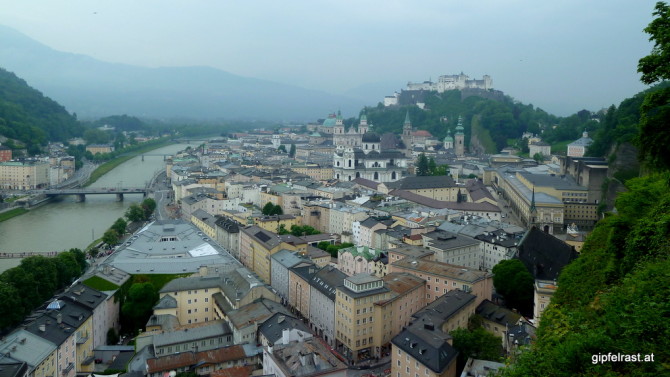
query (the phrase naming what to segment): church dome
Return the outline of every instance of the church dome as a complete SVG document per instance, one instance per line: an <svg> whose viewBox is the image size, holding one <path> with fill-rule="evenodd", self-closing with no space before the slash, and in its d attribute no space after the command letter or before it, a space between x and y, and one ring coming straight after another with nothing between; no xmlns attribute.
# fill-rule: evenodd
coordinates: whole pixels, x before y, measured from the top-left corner
<svg viewBox="0 0 670 377"><path fill-rule="evenodd" d="M324 120L323 125L325 127L331 127L335 126L336 122L336 118L332 116L330 116Z"/></svg>
<svg viewBox="0 0 670 377"><path fill-rule="evenodd" d="M379 143L381 140L380 136L378 134L371 132L367 132L369 133L365 133L362 137L362 142L373 143Z"/></svg>

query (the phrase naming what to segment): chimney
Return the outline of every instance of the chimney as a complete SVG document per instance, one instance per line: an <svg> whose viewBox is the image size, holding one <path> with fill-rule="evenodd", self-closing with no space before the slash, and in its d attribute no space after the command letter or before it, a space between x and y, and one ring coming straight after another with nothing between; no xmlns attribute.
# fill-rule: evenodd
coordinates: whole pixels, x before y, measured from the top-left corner
<svg viewBox="0 0 670 377"><path fill-rule="evenodd" d="M57 315L57 324L61 324L62 322L62 315L63 314L59 313Z"/></svg>
<svg viewBox="0 0 670 377"><path fill-rule="evenodd" d="M45 332L46 330L46 325L44 324L40 324L39 327L39 331L41 332Z"/></svg>

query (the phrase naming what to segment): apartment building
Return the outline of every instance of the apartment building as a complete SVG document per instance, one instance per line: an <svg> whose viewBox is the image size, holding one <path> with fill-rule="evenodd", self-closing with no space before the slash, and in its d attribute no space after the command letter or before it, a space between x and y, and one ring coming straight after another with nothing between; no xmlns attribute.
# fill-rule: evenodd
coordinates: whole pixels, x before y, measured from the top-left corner
<svg viewBox="0 0 670 377"><path fill-rule="evenodd" d="M366 359L379 356L382 345L382 339L375 337L374 325L375 321L379 321L383 318L375 318L375 303L392 298L392 294L389 288L385 287L383 280L375 276L367 274L358 274L345 278L343 286L337 288L335 307L336 321L336 347L338 351L351 361L355 362Z"/></svg>
<svg viewBox="0 0 670 377"><path fill-rule="evenodd" d="M44 161L8 161L4 162L0 162L0 188L11 190L26 190L39 189L47 187L49 183L49 163Z"/></svg>

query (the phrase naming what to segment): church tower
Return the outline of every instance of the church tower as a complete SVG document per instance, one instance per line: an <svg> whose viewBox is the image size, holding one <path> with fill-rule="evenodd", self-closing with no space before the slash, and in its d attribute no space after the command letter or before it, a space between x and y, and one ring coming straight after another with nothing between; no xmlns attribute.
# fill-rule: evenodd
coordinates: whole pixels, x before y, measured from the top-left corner
<svg viewBox="0 0 670 377"><path fill-rule="evenodd" d="M454 140L449 130L447 132L447 136L445 137L443 142L443 146L445 150L453 149L454 147Z"/></svg>
<svg viewBox="0 0 670 377"><path fill-rule="evenodd" d="M365 114L362 114L360 118L360 120L358 128L358 133L363 134L367 133L369 129L368 128L367 118Z"/></svg>
<svg viewBox="0 0 670 377"><path fill-rule="evenodd" d="M464 135L462 123L463 123L462 116L459 116L454 139L454 147L455 153L457 157L463 157L465 150L464 139Z"/></svg>
<svg viewBox="0 0 670 377"><path fill-rule="evenodd" d="M407 111L403 127L403 138L409 138L411 135L412 130L412 126L409 115L409 111Z"/></svg>
<svg viewBox="0 0 670 377"><path fill-rule="evenodd" d="M333 132L335 135L339 135L344 134L345 129L344 128L343 119L341 115L341 112L338 110L336 121Z"/></svg>

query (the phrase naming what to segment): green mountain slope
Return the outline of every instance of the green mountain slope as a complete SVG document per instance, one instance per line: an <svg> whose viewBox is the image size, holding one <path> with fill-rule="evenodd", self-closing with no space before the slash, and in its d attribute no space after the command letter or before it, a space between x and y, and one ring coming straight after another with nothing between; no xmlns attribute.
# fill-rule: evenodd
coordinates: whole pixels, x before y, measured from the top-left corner
<svg viewBox="0 0 670 377"><path fill-rule="evenodd" d="M411 120L414 127L427 130L440 139L445 137L449 129L453 135L459 116L463 117L467 145L470 141L472 120L476 117L482 130L488 131L487 140L491 139L495 147L486 147L496 152L507 146L508 139L519 139L524 132L539 134L549 143L555 143L563 141L573 141L579 138L585 129L590 131L598 127L598 123L592 119L591 112L585 110L566 118L559 118L529 104L523 104L508 96L502 96L497 100L476 96L462 97L460 91L455 90L442 93L433 92L425 96L425 111L415 106L387 107L380 106L364 108L362 112L366 113L369 123L374 124L374 130L379 133L391 132L400 133L406 112L409 111Z"/></svg>
<svg viewBox="0 0 670 377"><path fill-rule="evenodd" d="M0 135L10 139L16 139L26 145L30 153L35 153L48 141L63 141L71 137L81 135L83 129L74 116L68 113L65 108L31 87L24 81L12 73L0 68Z"/></svg>

